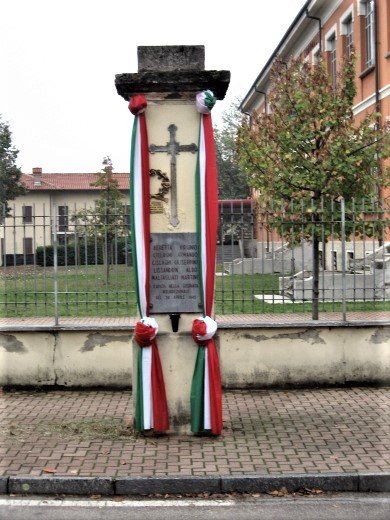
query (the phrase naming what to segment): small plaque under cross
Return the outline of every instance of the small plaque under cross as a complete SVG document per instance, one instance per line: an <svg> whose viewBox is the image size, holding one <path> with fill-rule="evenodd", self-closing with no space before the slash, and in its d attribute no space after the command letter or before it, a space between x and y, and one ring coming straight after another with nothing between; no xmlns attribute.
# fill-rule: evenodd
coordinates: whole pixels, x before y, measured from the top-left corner
<svg viewBox="0 0 390 520"><path fill-rule="evenodd" d="M193 153L197 152L198 148L195 143L187 145L180 145L180 143L176 141L176 136L177 126L171 123L168 128L170 139L165 146L150 144L149 150L151 153L164 152L171 156L170 166L171 186L171 196L170 219L170 223L173 227L177 227L179 223L177 203L177 173L176 168L177 164L176 157L181 152L189 152Z"/></svg>

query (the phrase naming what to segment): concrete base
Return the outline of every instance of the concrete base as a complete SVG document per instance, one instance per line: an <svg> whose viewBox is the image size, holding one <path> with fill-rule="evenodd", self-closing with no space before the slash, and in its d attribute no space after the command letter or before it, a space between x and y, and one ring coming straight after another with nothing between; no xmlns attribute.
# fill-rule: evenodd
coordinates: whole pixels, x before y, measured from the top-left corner
<svg viewBox="0 0 390 520"><path fill-rule="evenodd" d="M194 342L190 333L194 315L182 315L179 321L179 332L168 332L171 327L171 323L168 316L155 316L159 326L159 332L157 338L158 345L164 377L169 414L170 429L168 433L173 433L183 435L192 435L190 424L191 413L190 406L190 396L192 379L198 348ZM137 374L136 366L139 346L133 341L133 403L136 404Z"/></svg>

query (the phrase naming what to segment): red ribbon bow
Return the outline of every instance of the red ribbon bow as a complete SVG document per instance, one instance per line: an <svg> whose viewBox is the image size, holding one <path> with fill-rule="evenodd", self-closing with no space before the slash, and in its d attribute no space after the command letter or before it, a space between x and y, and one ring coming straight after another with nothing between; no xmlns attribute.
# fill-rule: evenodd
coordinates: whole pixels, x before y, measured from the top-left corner
<svg viewBox="0 0 390 520"><path fill-rule="evenodd" d="M135 340L140 347L146 347L151 345L152 341L156 335L156 329L140 321L135 324L134 336Z"/></svg>
<svg viewBox="0 0 390 520"><path fill-rule="evenodd" d="M208 340L200 339L200 336L204 336L207 332L207 326L205 322L203 320L199 319L195 319L193 320L192 329L192 335L193 339L197 345L206 345L208 342Z"/></svg>
<svg viewBox="0 0 390 520"><path fill-rule="evenodd" d="M145 111L145 110L147 106L147 101L145 96L141 94L139 94L131 97L128 108L133 115L137 115Z"/></svg>

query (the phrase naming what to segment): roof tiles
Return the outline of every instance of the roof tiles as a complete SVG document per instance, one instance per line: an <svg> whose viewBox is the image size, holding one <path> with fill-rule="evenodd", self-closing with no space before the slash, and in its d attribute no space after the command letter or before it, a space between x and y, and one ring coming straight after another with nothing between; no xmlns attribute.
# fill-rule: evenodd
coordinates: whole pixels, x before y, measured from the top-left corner
<svg viewBox="0 0 390 520"><path fill-rule="evenodd" d="M30 191L101 191L101 188L90 185L96 181L98 177L98 173L43 173L41 174L23 174L21 180L25 187ZM129 190L129 173L114 173L114 177L118 180L120 190Z"/></svg>

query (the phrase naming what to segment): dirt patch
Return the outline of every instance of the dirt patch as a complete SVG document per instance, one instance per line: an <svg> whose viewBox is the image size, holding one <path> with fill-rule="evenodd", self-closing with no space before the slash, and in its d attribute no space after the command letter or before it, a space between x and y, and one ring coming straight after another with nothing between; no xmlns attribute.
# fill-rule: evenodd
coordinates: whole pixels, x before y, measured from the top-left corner
<svg viewBox="0 0 390 520"><path fill-rule="evenodd" d="M113 418L105 419L86 419L76 420L46 421L38 423L32 423L28 424L15 421L6 426L0 427L0 436L16 442L25 442L30 436L38 436L50 439L50 438L72 440L99 440L103 439L116 440L135 438L137 435L129 421Z"/></svg>

